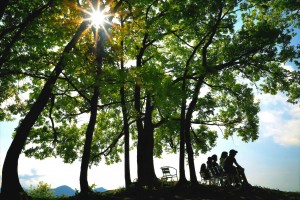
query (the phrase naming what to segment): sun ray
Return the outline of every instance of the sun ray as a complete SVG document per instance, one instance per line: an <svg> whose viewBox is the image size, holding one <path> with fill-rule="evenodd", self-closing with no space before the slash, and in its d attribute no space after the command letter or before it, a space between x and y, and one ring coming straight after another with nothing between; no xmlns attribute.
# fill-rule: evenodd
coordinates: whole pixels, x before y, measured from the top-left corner
<svg viewBox="0 0 300 200"><path fill-rule="evenodd" d="M97 46L97 42L100 38L101 36L100 32L102 32L109 41L112 39L109 32L109 27L113 27L118 28L116 24L112 22L112 20L115 15L116 14L111 13L109 5L102 4L99 0L94 4L90 1L92 0L87 0L85 5L86 6L73 3L66 1L66 4L70 7L74 8L79 11L80 11L82 16L84 17L75 21L79 24L83 21L88 21L89 25L87 29L87 30L84 31L83 35L85 35L88 31L89 30L93 29L95 32L94 38L95 42L95 48Z"/></svg>

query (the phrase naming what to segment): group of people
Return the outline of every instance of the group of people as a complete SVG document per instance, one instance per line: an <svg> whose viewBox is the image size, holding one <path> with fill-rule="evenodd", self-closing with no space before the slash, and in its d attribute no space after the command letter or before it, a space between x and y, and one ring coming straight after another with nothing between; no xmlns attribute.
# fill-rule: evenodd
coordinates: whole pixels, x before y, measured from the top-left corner
<svg viewBox="0 0 300 200"><path fill-rule="evenodd" d="M215 154L210 157L208 157L206 165L204 162L201 166L200 171L201 176L205 178L203 179L210 180L211 178L220 177L226 177L225 181L221 178L219 180L221 181L221 185L228 185L235 184L236 186L243 185L250 185L245 175L244 168L239 165L236 160L235 157L238 152L233 149L229 151L229 155L228 156L228 152L224 151L221 153L220 161L218 165L217 159L217 155Z"/></svg>

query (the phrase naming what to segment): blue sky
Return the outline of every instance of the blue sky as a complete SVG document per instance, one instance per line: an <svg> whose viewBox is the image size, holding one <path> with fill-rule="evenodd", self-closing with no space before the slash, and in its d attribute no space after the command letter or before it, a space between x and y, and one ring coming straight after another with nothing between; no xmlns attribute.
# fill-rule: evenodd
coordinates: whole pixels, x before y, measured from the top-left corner
<svg viewBox="0 0 300 200"><path fill-rule="evenodd" d="M238 138L234 136L228 140L224 140L221 136L218 140L217 146L210 151L207 155L201 155L195 158L195 163L199 182L200 177L198 172L202 163L206 161L207 157L216 154L220 157L221 152L235 149L239 152L236 157L239 164L243 166L250 183L253 185L286 191L300 191L300 109L299 105L293 105L286 102L286 98L281 94L274 96L257 94L257 98L260 99L261 110L259 114L260 122L259 139L254 142L248 143L244 143ZM42 161L36 160L32 158L26 158L22 155L19 161L19 175L21 183L25 188L36 184L41 181L51 184L52 188L62 185L69 185L70 187L79 189L79 175L80 165L79 160L72 164L64 164L61 159L50 158ZM95 183L98 187L103 187L109 189L119 188L124 186L124 180L123 163L106 166L103 162L100 165L92 167L89 171L89 184ZM11 134L18 123L16 120L12 122L0 122L0 168L1 172L5 154L11 142ZM155 159L154 163L157 176L162 177L160 167L167 165L172 166L178 169L179 155L164 155L162 159ZM136 151L131 151L131 178L136 179ZM186 166L186 173L188 179L188 166Z"/></svg>

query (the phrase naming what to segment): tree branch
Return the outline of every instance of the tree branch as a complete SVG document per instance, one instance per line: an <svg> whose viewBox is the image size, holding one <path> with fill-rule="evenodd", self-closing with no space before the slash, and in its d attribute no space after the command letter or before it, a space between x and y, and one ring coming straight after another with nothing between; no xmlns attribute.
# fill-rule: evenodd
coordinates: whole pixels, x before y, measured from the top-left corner
<svg viewBox="0 0 300 200"><path fill-rule="evenodd" d="M55 1L53 0L49 0L49 2L38 9L34 11L30 14L28 16L23 22L18 25L19 29L11 38L11 40L5 47L3 51L2 53L1 51L0 66L0 70L5 62L9 59L10 55L10 51L12 47L19 39L21 35L21 34L28 26L32 21L40 16L43 12L45 10ZM3 36L1 32L2 37L1 35L0 39L1 40Z"/></svg>

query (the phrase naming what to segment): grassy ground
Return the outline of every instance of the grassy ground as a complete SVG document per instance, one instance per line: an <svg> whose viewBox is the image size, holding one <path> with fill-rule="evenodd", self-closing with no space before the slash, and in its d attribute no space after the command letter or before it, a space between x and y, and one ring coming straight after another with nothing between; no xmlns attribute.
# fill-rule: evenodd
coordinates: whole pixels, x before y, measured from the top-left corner
<svg viewBox="0 0 300 200"><path fill-rule="evenodd" d="M174 186L168 186L157 189L137 188L132 188L128 190L123 189L113 190L108 191L103 193L95 193L84 199L88 200L109 199L122 199L126 200L139 199L146 199L165 200L169 199L188 200L226 200L224 199L233 200L237 199L248 200L300 200L300 193L286 192L253 186L242 187L236 188L227 188L215 186L201 185L196 188L182 188L180 189ZM67 198L69 200L76 200L80 198L75 196Z"/></svg>

